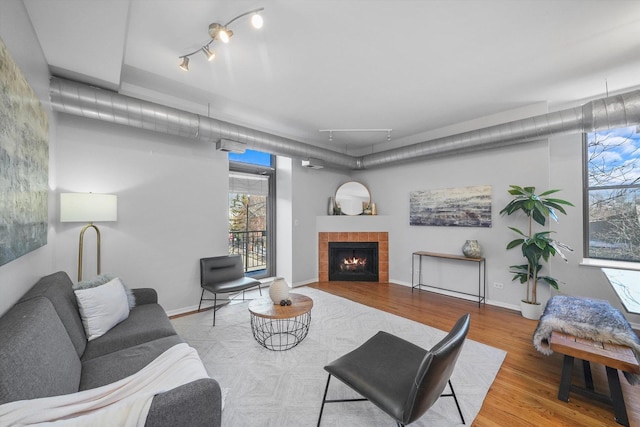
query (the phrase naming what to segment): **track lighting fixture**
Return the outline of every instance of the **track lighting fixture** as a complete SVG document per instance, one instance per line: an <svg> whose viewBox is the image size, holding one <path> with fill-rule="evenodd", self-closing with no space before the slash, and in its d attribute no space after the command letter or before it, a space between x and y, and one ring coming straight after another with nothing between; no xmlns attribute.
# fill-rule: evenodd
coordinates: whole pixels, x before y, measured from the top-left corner
<svg viewBox="0 0 640 427"><path fill-rule="evenodd" d="M189 62L189 58L186 56L180 58L182 58L182 61L179 67L184 70L187 71L190 69L188 68Z"/></svg>
<svg viewBox="0 0 640 427"><path fill-rule="evenodd" d="M391 133L393 129L388 129L383 129L319 129L319 132L329 132L329 141L332 142L333 140L333 133L336 132L387 132L387 141L391 141Z"/></svg>
<svg viewBox="0 0 640 427"><path fill-rule="evenodd" d="M223 25L218 23L212 23L209 25L208 32L211 39L204 45L200 48L192 52L180 56L181 62L178 67L188 72L189 68L189 57L201 51L206 55L208 61L212 61L215 57L215 53L209 47L216 41L220 41L226 44L229 42L234 33L228 26L238 19L248 15L252 15L251 19L251 23L254 28L258 29L262 28L264 22L260 12L264 10L264 8L259 8L241 14L235 17Z"/></svg>

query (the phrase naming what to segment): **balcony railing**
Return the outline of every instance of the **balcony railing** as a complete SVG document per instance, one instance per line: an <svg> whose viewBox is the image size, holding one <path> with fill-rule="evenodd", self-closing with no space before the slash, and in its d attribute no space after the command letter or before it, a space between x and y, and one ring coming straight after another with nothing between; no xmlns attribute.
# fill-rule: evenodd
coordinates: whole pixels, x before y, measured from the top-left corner
<svg viewBox="0 0 640 427"><path fill-rule="evenodd" d="M267 233L265 229L258 231L247 231L241 232L231 231L229 234L229 254L238 254L242 255L244 263L244 268L245 272L254 272L262 270L266 270L267 266L266 262L267 250Z"/></svg>

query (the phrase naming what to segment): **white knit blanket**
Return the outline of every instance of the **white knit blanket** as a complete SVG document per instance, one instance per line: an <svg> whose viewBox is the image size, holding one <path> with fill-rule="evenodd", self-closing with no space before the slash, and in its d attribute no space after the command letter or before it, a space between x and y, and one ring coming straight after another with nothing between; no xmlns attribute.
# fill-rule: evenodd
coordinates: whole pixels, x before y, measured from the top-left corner
<svg viewBox="0 0 640 427"><path fill-rule="evenodd" d="M137 373L114 383L93 389L65 395L12 402L0 405L0 426L15 426L38 425L71 427L76 426L143 426L154 395L165 392L179 386L195 380L209 377L195 349L182 342L170 348Z"/></svg>

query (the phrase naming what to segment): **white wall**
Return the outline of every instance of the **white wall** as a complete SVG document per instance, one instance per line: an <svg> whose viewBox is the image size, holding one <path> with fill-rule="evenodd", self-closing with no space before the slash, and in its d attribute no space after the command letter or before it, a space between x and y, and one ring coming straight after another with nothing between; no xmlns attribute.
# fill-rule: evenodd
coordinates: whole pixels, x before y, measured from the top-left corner
<svg viewBox="0 0 640 427"><path fill-rule="evenodd" d="M158 291L160 302L167 311L198 306L201 289L199 283L199 257L225 255L228 250L228 154L216 151L214 144L192 141L60 113L58 122L57 173L58 190L62 192L83 192L110 193L118 195L118 222L98 224L102 238L102 272L116 272L130 287L153 287ZM64 270L76 281L78 241L79 232L83 223L59 223L57 212L54 218L58 235L58 247L56 253L56 269ZM94 234L90 229L85 238L83 278L90 278L96 275Z"/></svg>
<svg viewBox="0 0 640 427"><path fill-rule="evenodd" d="M466 239L477 239L487 260L487 296L489 303L517 310L525 291L524 285L511 281L512 275L507 271L510 265L522 263L521 253L516 249L506 251L506 244L517 236L507 227L524 228L523 216L518 215L504 217L498 213L511 199L507 191L510 184L534 186L539 190L557 188L562 190L557 196L572 202L575 206L567 209L567 216L559 215L559 223L552 222L550 228L558 240L570 245L575 251L566 253L568 260L566 264L558 255L544 268L551 276L561 280L559 293L605 299L624 312L622 305L600 269L581 265L583 256L582 207L582 137L578 133L509 147L429 160L354 173L354 178L368 186L379 213L388 217L389 233L390 281L410 286L412 279L411 270L412 252L421 250L457 254L461 254L461 248ZM470 186L492 185L492 228L409 226L409 195L410 191ZM477 291L477 270L475 264L465 268L464 263L429 259L424 258L423 277L425 283L468 292ZM544 303L555 292L543 283L538 290L538 298ZM640 317L626 313L627 318L634 324L640 323ZM492 286L495 282L503 284L502 289ZM329 197L335 189L329 189L325 195ZM324 207L318 207L319 216L323 214ZM324 200L323 194L317 194L318 199Z"/></svg>
<svg viewBox="0 0 640 427"><path fill-rule="evenodd" d="M48 103L49 83L49 75L47 65L26 13L23 3L19 0L1 0L0 5L0 36L9 51L28 82L41 100L43 107L48 111L50 132L49 145L50 154L49 175L50 188L55 188L55 166L53 162L55 155L55 129L56 125ZM48 244L13 261L0 267L0 314L4 313L25 292L41 277L52 272L53 264L53 254L55 246L55 235L50 221L48 237ZM53 211L52 199L50 196L49 205L50 218Z"/></svg>
<svg viewBox="0 0 640 427"><path fill-rule="evenodd" d="M509 307L516 307L524 292L519 285L511 285L507 266L519 262L518 254L505 251L506 243L514 238L506 224L519 226L516 220L502 218L498 213L508 202L508 184L531 185L546 188L548 178L548 150L545 140L528 144L467 154L363 172L359 177L369 187L380 214L392 217L389 239L390 280L398 283L412 284L412 252L424 251L459 254L466 239L477 239L482 247L482 253L487 259L487 297L493 303ZM413 226L409 225L409 194L413 191L473 186L489 184L492 188L492 228ZM423 259L423 281L431 285L477 293L477 265L430 259ZM500 290L490 285L494 282L504 283L504 287ZM533 164L541 165L542 171L534 171Z"/></svg>
<svg viewBox="0 0 640 427"><path fill-rule="evenodd" d="M336 190L340 184L351 180L347 171L334 170L327 168L318 170L301 167L301 160L293 160L293 195L292 199L293 213L292 221L293 237L293 249L291 259L293 274L293 285L299 285L309 283L318 280L318 244L316 226L316 216L321 215L327 215L329 198L335 195Z"/></svg>

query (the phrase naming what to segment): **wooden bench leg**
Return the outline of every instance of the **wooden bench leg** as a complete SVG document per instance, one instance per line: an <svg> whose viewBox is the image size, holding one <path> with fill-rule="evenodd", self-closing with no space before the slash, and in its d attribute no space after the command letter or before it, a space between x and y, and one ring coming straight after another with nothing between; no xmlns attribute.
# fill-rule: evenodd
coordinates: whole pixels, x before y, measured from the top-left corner
<svg viewBox="0 0 640 427"><path fill-rule="evenodd" d="M629 422L627 414L622 390L619 378L618 371L615 369L607 366L606 369L609 387L610 395L613 407L616 422L627 427L629 426Z"/></svg>
<svg viewBox="0 0 640 427"><path fill-rule="evenodd" d="M592 373L590 366L590 362L586 360L583 360L583 371L585 383L585 388L592 391L594 390L594 386L593 382Z"/></svg>
<svg viewBox="0 0 640 427"><path fill-rule="evenodd" d="M574 356L565 355L564 357L560 383L558 395L558 399L567 402L569 401L569 396L571 388L572 374L574 360Z"/></svg>

